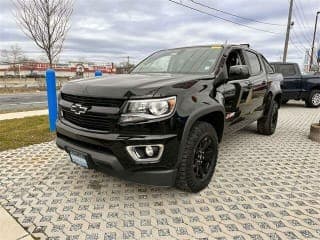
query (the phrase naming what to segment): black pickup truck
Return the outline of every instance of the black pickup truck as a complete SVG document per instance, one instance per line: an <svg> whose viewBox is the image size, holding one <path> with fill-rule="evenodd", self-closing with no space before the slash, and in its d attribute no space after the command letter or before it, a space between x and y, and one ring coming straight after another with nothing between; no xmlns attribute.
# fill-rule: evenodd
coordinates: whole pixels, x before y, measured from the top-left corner
<svg viewBox="0 0 320 240"><path fill-rule="evenodd" d="M302 75L299 66L295 63L291 63L273 62L271 64L276 72L282 74L284 78L283 82L281 83L282 93L283 91L282 100L283 105L290 100L305 100L306 106L311 107L320 107L320 76L312 75Z"/></svg>
<svg viewBox="0 0 320 240"><path fill-rule="evenodd" d="M218 145L224 135L240 129L257 120L257 129L260 134L269 135L273 134L277 126L278 110L281 100L280 82L282 78L281 74L275 74L266 59L259 53L244 45L215 45L180 48L159 51L142 61L130 74L112 75L97 78L72 81L63 86L59 98L59 119L57 123L57 145L68 152L73 162L88 168L100 169L111 174L140 183L165 186L175 186L181 189L194 192L200 191L208 185L214 172L218 155Z"/></svg>

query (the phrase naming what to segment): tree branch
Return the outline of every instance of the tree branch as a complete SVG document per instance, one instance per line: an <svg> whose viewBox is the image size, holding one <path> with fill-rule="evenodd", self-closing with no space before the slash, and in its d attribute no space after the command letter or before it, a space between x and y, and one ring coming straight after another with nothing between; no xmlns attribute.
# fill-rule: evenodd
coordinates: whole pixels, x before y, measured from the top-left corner
<svg viewBox="0 0 320 240"><path fill-rule="evenodd" d="M13 0L15 6L15 10L14 14L16 21L26 36L33 40L36 45L45 52L51 67L53 62L57 59L63 48L63 45L68 31L70 27L70 21L73 11L74 0Z"/></svg>

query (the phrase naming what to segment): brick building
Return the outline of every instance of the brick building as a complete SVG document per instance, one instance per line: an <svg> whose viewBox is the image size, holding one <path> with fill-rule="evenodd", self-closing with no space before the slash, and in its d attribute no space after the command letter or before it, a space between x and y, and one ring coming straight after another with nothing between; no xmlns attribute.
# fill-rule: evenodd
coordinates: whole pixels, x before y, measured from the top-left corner
<svg viewBox="0 0 320 240"><path fill-rule="evenodd" d="M112 63L103 63L99 64L91 62L86 62L72 61L65 64L61 63L52 65L55 70L58 77L89 77L94 76L95 71L98 70L102 71L102 73L107 74L116 73L116 66ZM45 72L49 67L49 63L29 61L31 62L26 62L19 64L0 64L0 76L44 76Z"/></svg>

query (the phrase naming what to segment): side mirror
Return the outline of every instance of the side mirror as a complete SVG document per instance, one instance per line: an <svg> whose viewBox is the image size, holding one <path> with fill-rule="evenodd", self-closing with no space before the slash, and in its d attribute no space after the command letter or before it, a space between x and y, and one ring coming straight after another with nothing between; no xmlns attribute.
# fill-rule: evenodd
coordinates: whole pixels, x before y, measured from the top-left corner
<svg viewBox="0 0 320 240"><path fill-rule="evenodd" d="M231 66L229 72L229 80L235 80L246 79L250 77L249 69L247 65L233 65L235 66Z"/></svg>

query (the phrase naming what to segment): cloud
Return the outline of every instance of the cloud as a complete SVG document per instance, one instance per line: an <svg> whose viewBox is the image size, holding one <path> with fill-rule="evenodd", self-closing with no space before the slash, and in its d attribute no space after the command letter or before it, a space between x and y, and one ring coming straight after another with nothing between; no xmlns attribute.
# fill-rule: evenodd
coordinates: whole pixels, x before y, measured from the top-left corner
<svg viewBox="0 0 320 240"><path fill-rule="evenodd" d="M240 0L236 1L228 0L222 1L196 0L202 3L252 19L280 24L284 26L273 26L254 22L222 14L194 4L187 0L182 0L182 3L189 4L201 10L238 22L247 24L251 27L279 33L275 35L232 24L207 15L184 8L166 0L98 0L94 1L76 0L74 8L74 14L72 18L72 26L65 43L64 50L60 58L63 61L81 58L85 58L89 60L112 61L121 61L126 56L131 56L136 62L153 52L160 49L181 46L222 43L226 41L230 43L249 43L255 49L261 52L270 60L279 60L283 49L288 10L288 2L276 0ZM302 62L304 57L304 51L311 43L315 12L319 7L318 0L312 0L308 1L296 0L297 5L294 9L293 21L295 21L294 32L291 40L296 44L289 47L289 60ZM9 0L1 0L0 27L0 48L7 48L11 45L18 43L30 57L36 57L43 54L21 31L16 24L12 15L12 5Z"/></svg>

